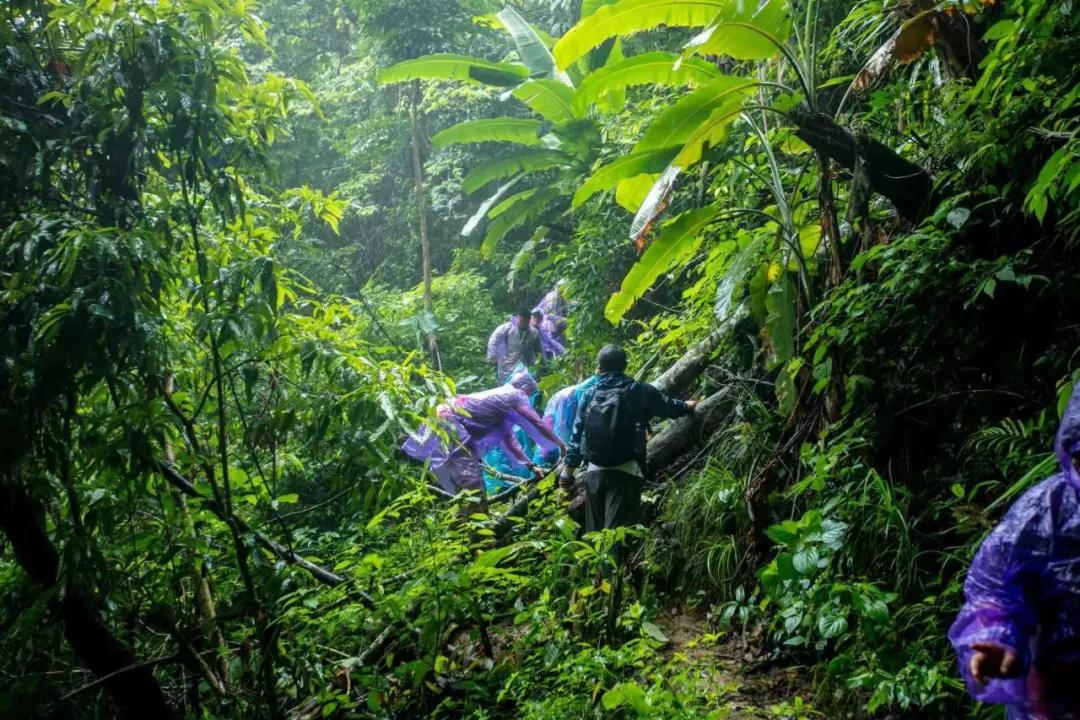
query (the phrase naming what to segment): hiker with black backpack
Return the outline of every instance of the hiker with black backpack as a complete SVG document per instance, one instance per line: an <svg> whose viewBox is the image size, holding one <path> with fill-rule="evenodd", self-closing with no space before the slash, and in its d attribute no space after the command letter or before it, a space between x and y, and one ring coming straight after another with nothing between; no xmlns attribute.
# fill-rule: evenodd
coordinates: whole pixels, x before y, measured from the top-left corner
<svg viewBox="0 0 1080 720"><path fill-rule="evenodd" d="M636 381L625 374L627 359L625 351L617 345L607 345L600 350L597 360L599 380L581 397L560 483L567 490L574 484L576 470L585 464L581 479L586 495L585 532L637 524L641 522L640 502L646 471L646 424L654 417L675 418L692 413L698 402L670 399L652 385Z"/></svg>

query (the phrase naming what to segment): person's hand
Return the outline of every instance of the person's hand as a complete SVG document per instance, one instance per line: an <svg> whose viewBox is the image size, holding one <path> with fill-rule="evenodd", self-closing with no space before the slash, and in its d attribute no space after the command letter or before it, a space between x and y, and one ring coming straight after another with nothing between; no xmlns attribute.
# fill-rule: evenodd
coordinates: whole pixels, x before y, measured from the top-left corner
<svg viewBox="0 0 1080 720"><path fill-rule="evenodd" d="M695 400L690 400L684 401L687 407L691 413L695 411L699 404L701 400L693 399Z"/></svg>
<svg viewBox="0 0 1080 720"><path fill-rule="evenodd" d="M1016 652L1008 646L989 642L980 642L970 644L971 649L975 651L970 658L969 668L972 676L978 684L985 685L989 679L1018 677L1022 672Z"/></svg>
<svg viewBox="0 0 1080 720"><path fill-rule="evenodd" d="M533 463L529 462L530 463L526 463L526 467L534 476L538 480L542 480L544 476L544 471Z"/></svg>
<svg viewBox="0 0 1080 720"><path fill-rule="evenodd" d="M574 470L571 468L565 467L560 475L559 484L562 489L569 490L573 487L575 480Z"/></svg>

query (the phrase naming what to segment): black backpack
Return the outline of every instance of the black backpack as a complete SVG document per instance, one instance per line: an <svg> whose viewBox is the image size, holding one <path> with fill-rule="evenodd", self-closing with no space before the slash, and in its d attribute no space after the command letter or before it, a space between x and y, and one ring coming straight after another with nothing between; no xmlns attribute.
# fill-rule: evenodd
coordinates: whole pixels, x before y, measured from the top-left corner
<svg viewBox="0 0 1080 720"><path fill-rule="evenodd" d="M588 406L584 427L583 455L588 462L601 467L614 467L635 459L637 419L628 402L628 392L634 384L628 383L619 387L601 388L597 390Z"/></svg>

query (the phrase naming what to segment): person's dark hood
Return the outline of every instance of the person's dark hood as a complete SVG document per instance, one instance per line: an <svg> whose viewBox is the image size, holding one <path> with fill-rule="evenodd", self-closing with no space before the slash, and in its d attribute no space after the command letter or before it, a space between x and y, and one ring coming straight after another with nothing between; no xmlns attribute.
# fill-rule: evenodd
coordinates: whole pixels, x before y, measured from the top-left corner
<svg viewBox="0 0 1080 720"><path fill-rule="evenodd" d="M1055 450L1065 475L1076 487L1080 488L1080 475L1077 471L1072 459L1075 454L1080 454L1080 383L1078 383L1073 392L1061 421L1055 444Z"/></svg>

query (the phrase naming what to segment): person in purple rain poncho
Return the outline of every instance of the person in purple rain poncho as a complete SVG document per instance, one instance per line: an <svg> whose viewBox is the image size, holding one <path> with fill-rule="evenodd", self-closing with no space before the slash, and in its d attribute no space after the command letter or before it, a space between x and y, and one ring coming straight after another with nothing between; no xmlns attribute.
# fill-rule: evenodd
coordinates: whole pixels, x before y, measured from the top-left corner
<svg viewBox="0 0 1080 720"><path fill-rule="evenodd" d="M487 350L487 361L496 364L498 381L502 383L509 379L515 367L520 363L529 368L535 368L537 363L543 359L543 351L539 332L530 325L531 313L523 309L515 313L508 322L497 327L489 338Z"/></svg>
<svg viewBox="0 0 1080 720"><path fill-rule="evenodd" d="M568 306L561 293L561 289L565 284L565 280L559 280L554 288L545 295L533 310L534 325L538 312L540 316L539 329L548 336L552 351L559 349L553 356L562 354L565 350L566 343L565 332L567 324Z"/></svg>
<svg viewBox="0 0 1080 720"><path fill-rule="evenodd" d="M539 390L534 379L526 372L515 374L506 385L478 393L459 396L450 404L440 405L437 411L446 439L441 438L429 427L424 429L419 436L411 436L402 447L407 456L422 462L427 461L443 490L455 494L463 490L481 490L484 486L481 459L492 449L498 447L534 472L538 472L514 436L514 427L518 426L542 448L561 451L564 445L530 405L528 398Z"/></svg>
<svg viewBox="0 0 1080 720"><path fill-rule="evenodd" d="M550 316L546 316L540 311L535 308L532 312L531 326L539 333L543 357L548 361L564 354L567 348L557 339L565 326L565 320L562 320L561 326L557 327L552 321Z"/></svg>
<svg viewBox="0 0 1080 720"><path fill-rule="evenodd" d="M948 635L958 655L960 669L972 697L983 702L1006 705L1009 720L1080 720L1080 471L1080 385L1074 391L1058 431L1055 447L1062 471L1028 490L1013 506L985 540L974 558L965 583L966 601Z"/></svg>

